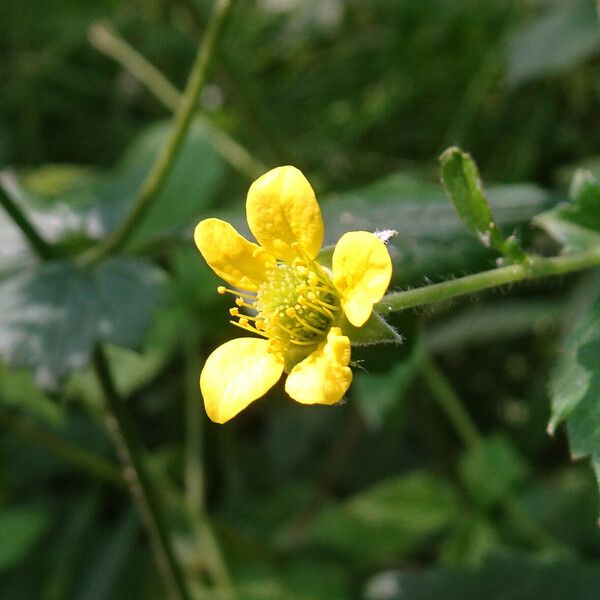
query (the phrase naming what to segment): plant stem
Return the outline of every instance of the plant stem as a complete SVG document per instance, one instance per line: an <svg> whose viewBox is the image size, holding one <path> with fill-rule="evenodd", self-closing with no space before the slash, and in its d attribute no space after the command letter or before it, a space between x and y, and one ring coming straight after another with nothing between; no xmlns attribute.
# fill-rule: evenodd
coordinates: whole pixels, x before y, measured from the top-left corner
<svg viewBox="0 0 600 600"><path fill-rule="evenodd" d="M0 423L13 433L31 443L41 447L67 462L101 480L121 486L126 484L117 465L103 459L92 452L68 441L57 435L40 427L33 422L4 412L0 412Z"/></svg>
<svg viewBox="0 0 600 600"><path fill-rule="evenodd" d="M119 396L112 379L107 359L101 347L97 346L94 355L94 364L97 376L105 396L107 410L106 425L115 443L123 468L124 477L129 487L130 493L145 523L155 560L163 578L169 597L180 600L191 600L184 574L173 548L160 499L153 485L143 458L143 450L132 419L127 409L127 405Z"/></svg>
<svg viewBox="0 0 600 600"><path fill-rule="evenodd" d="M201 361L200 353L198 349L198 341L195 336L189 335L185 342L185 371L186 377L185 390L185 498L191 513L199 516L203 515L204 503L204 485L202 451L203 423L203 412L199 410L198 393L198 372Z"/></svg>
<svg viewBox="0 0 600 600"><path fill-rule="evenodd" d="M163 105L173 112L177 112L184 98L177 88L151 63L124 40L117 35L106 25L102 23L96 23L90 28L89 35L90 43L99 51L112 58L122 66L147 88ZM266 171L266 167L252 156L242 145L223 131L214 126L210 121L201 114L197 114L196 118L204 127L215 150L233 167L245 176L253 180Z"/></svg>
<svg viewBox="0 0 600 600"><path fill-rule="evenodd" d="M461 439L465 448L470 449L476 448L484 439L482 435L466 410L459 396L443 372L425 350L421 359L421 372L425 381L452 425L456 433ZM503 506L506 513L519 532L526 537L538 548L559 548L560 544L537 523L518 503L512 492L505 500Z"/></svg>
<svg viewBox="0 0 600 600"><path fill-rule="evenodd" d="M54 254L52 246L42 238L42 237L18 204L12 198L10 194L6 192L6 188L16 188L16 183L14 175L6 171L0 173L0 204L25 237L33 250L43 261L52 258Z"/></svg>
<svg viewBox="0 0 600 600"><path fill-rule="evenodd" d="M82 264L89 264L121 249L135 229L158 194L163 188L184 140L197 106L200 93L204 85L228 14L234 0L216 0L210 22L191 70L184 94L174 119L171 137L161 151L143 184L129 214L119 226L104 240L81 258Z"/></svg>
<svg viewBox="0 0 600 600"><path fill-rule="evenodd" d="M383 314L453 298L459 296L503 285L520 281L554 275L560 275L600 265L600 247L596 247L589 250L552 258L531 257L527 264L517 264L499 268L471 275L440 283L405 291L391 293L387 295L376 305L375 309Z"/></svg>
<svg viewBox="0 0 600 600"><path fill-rule="evenodd" d="M479 444L483 439L472 419L462 403L460 398L447 379L445 375L433 360L429 356L424 355L421 361L421 372L426 382L442 409L453 426L456 433L461 439L465 447L472 448Z"/></svg>

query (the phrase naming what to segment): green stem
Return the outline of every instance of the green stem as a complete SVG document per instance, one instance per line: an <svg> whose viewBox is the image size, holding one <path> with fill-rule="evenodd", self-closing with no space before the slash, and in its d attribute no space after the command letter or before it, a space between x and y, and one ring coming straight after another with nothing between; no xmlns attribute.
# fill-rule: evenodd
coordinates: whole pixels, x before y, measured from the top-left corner
<svg viewBox="0 0 600 600"><path fill-rule="evenodd" d="M465 448L472 449L484 441L482 435L466 410L459 396L445 375L430 356L425 353L421 361L421 372L425 381L463 443ZM519 533L526 537L538 548L557 548L561 545L538 524L518 503L512 494L505 499L504 509Z"/></svg>
<svg viewBox="0 0 600 600"><path fill-rule="evenodd" d="M31 247L34 251L41 259L46 260L53 257L54 251L51 245L43 239L21 208L11 197L5 190L6 187L14 187L15 183L13 177L10 173L5 171L0 174L0 204L28 241Z"/></svg>
<svg viewBox="0 0 600 600"><path fill-rule="evenodd" d="M125 485L120 469L115 465L103 459L86 449L67 441L61 437L42 428L28 420L2 412L0 416L0 423L13 433L19 436L28 442L41 447L63 460L101 480L121 486Z"/></svg>
<svg viewBox="0 0 600 600"><path fill-rule="evenodd" d="M96 23L91 28L89 32L90 43L99 51L112 58L129 72L139 81L167 108L173 112L177 111L183 100L183 96L175 86L151 63L124 40L118 36L106 25L102 23ZM210 121L199 113L196 118L204 127L211 143L217 152L233 167L245 176L254 179L266 171L266 167L252 156L242 145L223 131L214 126Z"/></svg>
<svg viewBox="0 0 600 600"><path fill-rule="evenodd" d="M189 335L185 345L185 372L186 376L185 387L185 493L186 502L191 513L199 516L203 514L204 504L204 483L202 453L203 415L198 402L198 372L201 361L200 353L198 349L198 341L195 336Z"/></svg>
<svg viewBox="0 0 600 600"><path fill-rule="evenodd" d="M89 264L121 249L142 219L152 202L163 188L184 140L197 107L199 95L204 85L232 4L232 0L216 0L210 22L191 70L184 94L174 119L173 128L170 138L161 151L143 184L129 214L119 226L102 242L81 258L83 264Z"/></svg>
<svg viewBox="0 0 600 600"><path fill-rule="evenodd" d="M383 314L440 301L475 292L511 283L548 276L564 274L589 268L600 265L600 246L592 249L564 256L545 258L532 256L527 264L516 264L487 271L440 283L405 291L391 293L387 295L376 305L375 309Z"/></svg>
<svg viewBox="0 0 600 600"><path fill-rule="evenodd" d="M421 372L425 381L449 420L452 424L457 434L461 439L465 447L470 448L474 447L482 441L482 437L466 409L463 405L460 398L447 379L445 375L433 360L428 356L424 356L421 361Z"/></svg>
<svg viewBox="0 0 600 600"><path fill-rule="evenodd" d="M138 508L147 530L155 560L163 578L169 597L179 600L191 600L183 570L176 556L168 530L162 504L149 475L143 456L144 452L138 437L134 423L128 411L126 404L119 396L112 379L108 362L102 349L98 345L94 354L94 362L95 370L105 397L107 409L106 426L113 438L123 466L124 475L132 497Z"/></svg>

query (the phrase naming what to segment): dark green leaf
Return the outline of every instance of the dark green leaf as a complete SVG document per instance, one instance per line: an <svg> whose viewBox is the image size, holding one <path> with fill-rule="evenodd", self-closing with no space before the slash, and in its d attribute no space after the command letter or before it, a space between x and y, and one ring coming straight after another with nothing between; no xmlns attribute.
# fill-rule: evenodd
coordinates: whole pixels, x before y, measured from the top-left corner
<svg viewBox="0 0 600 600"><path fill-rule="evenodd" d="M50 517L46 509L39 505L21 505L23 506L6 507L0 510L0 548L0 572L14 566L24 559L27 554L45 533L50 523Z"/></svg>
<svg viewBox="0 0 600 600"><path fill-rule="evenodd" d="M541 227L564 246L567 252L583 250L600 245L600 184L590 171L580 169L575 172L571 187L571 193L572 203L560 205L535 217L534 222Z"/></svg>
<svg viewBox="0 0 600 600"><path fill-rule="evenodd" d="M478 504L483 510L490 510L506 499L516 486L522 483L528 470L525 462L509 439L498 434L483 440L480 444L466 452L459 465L461 475L466 488L474 502Z"/></svg>
<svg viewBox="0 0 600 600"><path fill-rule="evenodd" d="M64 407L52 401L38 389L30 372L25 370L14 371L8 368L4 363L0 362L0 407L9 407L23 411L43 421L49 425L59 425L66 417Z"/></svg>
<svg viewBox="0 0 600 600"><path fill-rule="evenodd" d="M491 555L501 550L503 546L498 534L491 521L477 514L469 514L464 516L450 532L444 541L441 552L440 561L447 566L461 566L478 567Z"/></svg>
<svg viewBox="0 0 600 600"><path fill-rule="evenodd" d="M440 156L442 179L449 196L462 220L484 246L493 248L515 260L523 261L525 256L514 236L504 239L495 221L484 193L482 184L477 167L470 155L463 152L458 147L450 147Z"/></svg>
<svg viewBox="0 0 600 600"><path fill-rule="evenodd" d="M0 353L12 367L24 366L33 369L39 382L51 387L71 372L85 367L96 343L106 342L133 348L141 346L148 326L164 295L166 280L163 272L145 261L135 259L115 258L89 268L80 268L68 263L45 263L25 272L14 273L0 280Z"/></svg>
<svg viewBox="0 0 600 600"><path fill-rule="evenodd" d="M98 550L98 554L75 596L79 600L110 600L114 595L115 589L120 579L124 576L128 558L134 549L137 533L139 529L139 520L137 515L132 509L122 518L107 538L105 544Z"/></svg>
<svg viewBox="0 0 600 600"><path fill-rule="evenodd" d="M328 508L320 515L312 534L312 541L359 562L370 562L388 559L413 551L439 531L446 528L456 520L459 510L454 490L440 478L424 473L413 473L381 482L340 505Z"/></svg>
<svg viewBox="0 0 600 600"><path fill-rule="evenodd" d="M388 571L375 576L368 584L364 596L365 600L446 600L451 597L463 600L480 600L484 599L505 600L563 600L567 598L581 600L596 600L600 586L600 565L564 562L557 564L538 563L524 557L515 558L489 560L481 569L475 570L430 569L415 572L405 571Z"/></svg>
<svg viewBox="0 0 600 600"><path fill-rule="evenodd" d="M393 174L364 188L331 196L322 205L328 248L322 252L321 259L326 263L337 240L346 232L356 230L374 231L392 229L399 233L387 243L394 266L393 282L403 284L421 284L424 276L434 277L458 270L464 271L488 264L494 260L494 253L474 241L457 216L455 209L448 203L442 188L405 174ZM499 225L509 230L528 221L551 204L550 196L541 189L531 185L517 184L488 189L488 195ZM238 221L241 230L245 230L245 224Z"/></svg>

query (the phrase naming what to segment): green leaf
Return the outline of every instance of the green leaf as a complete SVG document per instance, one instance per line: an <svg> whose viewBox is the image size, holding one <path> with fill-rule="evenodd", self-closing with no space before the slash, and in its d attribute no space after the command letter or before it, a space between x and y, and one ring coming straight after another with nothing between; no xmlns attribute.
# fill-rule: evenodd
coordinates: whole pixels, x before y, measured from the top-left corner
<svg viewBox="0 0 600 600"><path fill-rule="evenodd" d="M427 569L419 571L412 570L383 572L373 577L367 584L364 596L365 600L445 600L452 598L467 600L496 599L501 600L564 600L568 598L580 600L593 600L597 597L600 586L600 565L571 562L564 562L553 564L537 562L525 556L488 560L481 569L475 570Z"/></svg>
<svg viewBox="0 0 600 600"><path fill-rule="evenodd" d="M507 77L510 84L516 85L528 80L549 74L558 74L572 68L597 53L600 48L600 30L594 4L596 0L559 0L541 15L515 32L508 42L506 47L507 65Z"/></svg>
<svg viewBox="0 0 600 600"><path fill-rule="evenodd" d="M0 186L27 214L44 239L63 248L65 253L73 253L103 237L119 223L127 213L155 159L170 133L170 122L160 122L152 125L142 132L132 143L116 166L108 173L94 177L90 171L80 171L75 167L42 167L39 172L28 172L23 178L7 171L0 172ZM130 247L140 247L194 225L205 209L214 199L221 185L225 172L224 164L209 142L204 128L199 122L193 122L183 145L164 186L132 237ZM33 259L27 243L8 217L0 209L0 232L3 242L0 248L0 264L5 267L32 263ZM49 185L44 188L42 184L49 180Z"/></svg>
<svg viewBox="0 0 600 600"><path fill-rule="evenodd" d="M434 277L458 270L464 271L485 266L494 260L494 253L474 241L457 216L455 209L448 203L442 187L403 173L396 173L362 188L332 195L322 203L327 248L319 256L325 264L338 239L346 232L356 230L374 231L392 229L399 233L387 243L394 266L393 280L402 284L422 284L423 276ZM529 222L532 217L551 205L551 197L543 189L527 184L513 184L488 189L488 196L499 225L509 230ZM240 230L247 232L247 226L241 218L235 222Z"/></svg>
<svg viewBox="0 0 600 600"><path fill-rule="evenodd" d="M22 506L6 507L0 511L0 549L0 572L13 567L23 560L45 533L50 523L50 516L45 508L39 505L20 505Z"/></svg>
<svg viewBox="0 0 600 600"><path fill-rule="evenodd" d="M552 411L551 418L548 428L550 433L554 432L559 424L577 412L592 410L600 397L600 364L595 358L593 353L600 348L600 299L598 299L582 314L571 332L564 341L561 355L551 375L550 384L550 392L552 404ZM595 425L600 426L600 421Z"/></svg>
<svg viewBox="0 0 600 600"><path fill-rule="evenodd" d="M504 239L495 221L484 193L482 184L477 167L470 155L463 152L458 147L450 147L440 156L442 179L449 196L462 220L484 246L493 248L516 261L523 261L525 256L514 236Z"/></svg>
<svg viewBox="0 0 600 600"><path fill-rule="evenodd" d="M385 320L382 316L375 312L373 312L365 324L360 327L354 327L344 316L340 326L344 334L349 337L352 345L357 346L364 346L385 343L391 343L398 344L402 343L402 336L389 324Z"/></svg>
<svg viewBox="0 0 600 600"><path fill-rule="evenodd" d="M66 415L64 407L48 398L36 385L30 372L25 370L13 371L0 361L0 408L8 407L21 410L41 420L47 424L56 426L64 422Z"/></svg>
<svg viewBox="0 0 600 600"><path fill-rule="evenodd" d="M600 245L600 184L590 171L579 169L574 174L571 186L570 195L573 202L568 204L562 204L535 217L534 222L563 245L566 252L574 252L591 248Z"/></svg>
<svg viewBox="0 0 600 600"><path fill-rule="evenodd" d="M477 514L468 514L454 527L444 541L439 561L446 566L461 566L478 567L491 555L501 550L502 546L498 533L490 521Z"/></svg>
<svg viewBox="0 0 600 600"><path fill-rule="evenodd" d="M82 368L88 363L95 344L103 342L135 348L140 346L155 311L163 299L167 287L164 272L144 260L125 258L114 258L88 268L79 268L69 263L50 262L42 264L25 272L12 273L0 281L0 353L11 367L28 367L34 371L39 384L52 387L71 372Z"/></svg>
<svg viewBox="0 0 600 600"><path fill-rule="evenodd" d="M572 331L565 340L563 352L551 375L550 390L552 405L552 412L548 430L552 434L559 424L566 421L571 454L574 459L589 457L600 483L600 363L597 358L600 354L600 297L582 314Z"/></svg>
<svg viewBox="0 0 600 600"><path fill-rule="evenodd" d="M98 549L98 553L79 589L74 596L80 600L109 600L114 597L116 587L120 579L126 574L127 559L132 555L139 529L139 519L133 509L122 517L108 536L104 544Z"/></svg>
<svg viewBox="0 0 600 600"><path fill-rule="evenodd" d="M466 488L474 502L484 510L491 510L508 497L516 487L524 481L528 471L527 465L510 440L500 435L494 435L484 440L474 448L468 450L462 458L459 467L460 473Z"/></svg>
<svg viewBox="0 0 600 600"><path fill-rule="evenodd" d="M311 536L312 541L359 563L389 560L416 550L434 535L455 522L459 512L458 503L453 488L439 478L424 472L418 472L383 481L340 505L330 507L322 512L316 523Z"/></svg>

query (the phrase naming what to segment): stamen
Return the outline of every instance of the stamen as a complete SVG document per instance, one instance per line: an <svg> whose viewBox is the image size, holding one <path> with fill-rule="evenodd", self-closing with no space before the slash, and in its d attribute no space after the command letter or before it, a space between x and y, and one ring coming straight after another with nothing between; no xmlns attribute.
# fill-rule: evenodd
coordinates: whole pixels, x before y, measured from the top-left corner
<svg viewBox="0 0 600 600"><path fill-rule="evenodd" d="M269 336L265 334L265 333L250 325L246 322L245 323L232 320L230 320L230 323L247 331L260 335L260 336L268 339Z"/></svg>
<svg viewBox="0 0 600 600"><path fill-rule="evenodd" d="M240 296L245 297L251 299L256 299L256 293L249 292L231 289L221 285L217 287L217 291L220 295L224 295L225 293L229 293L235 296Z"/></svg>

